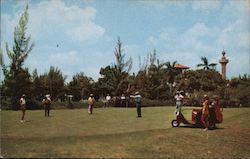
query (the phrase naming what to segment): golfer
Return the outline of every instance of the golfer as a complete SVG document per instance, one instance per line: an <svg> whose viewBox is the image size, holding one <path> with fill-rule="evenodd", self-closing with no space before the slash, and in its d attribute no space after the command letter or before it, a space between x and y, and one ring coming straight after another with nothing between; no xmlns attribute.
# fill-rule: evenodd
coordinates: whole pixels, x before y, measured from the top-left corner
<svg viewBox="0 0 250 159"><path fill-rule="evenodd" d="M48 118L50 113L51 99L49 94L47 94L43 100L42 103L44 104L45 114L45 118L47 116Z"/></svg>
<svg viewBox="0 0 250 159"><path fill-rule="evenodd" d="M107 94L105 103L105 107L108 107L110 103L111 99L111 96L108 94Z"/></svg>
<svg viewBox="0 0 250 159"><path fill-rule="evenodd" d="M180 115L178 114L181 113L181 111L182 101L184 97L182 96L180 91L177 91L175 96L174 97L176 101L176 112L175 110L176 115Z"/></svg>
<svg viewBox="0 0 250 159"><path fill-rule="evenodd" d="M140 94L138 93L140 92L136 92L134 96L132 95L129 97L134 98L135 104L136 104L137 112L137 117L140 118L142 117L141 112L141 100L142 98Z"/></svg>
<svg viewBox="0 0 250 159"><path fill-rule="evenodd" d="M88 107L88 112L89 114L93 114L93 107L95 103L95 99L93 94L90 94L89 99L88 97L88 101L87 101L89 106Z"/></svg>
<svg viewBox="0 0 250 159"><path fill-rule="evenodd" d="M23 94L19 101L21 112L22 110L22 114L20 122L22 123L25 122L24 117L25 117L26 105L26 98L25 100L26 96L27 95Z"/></svg>

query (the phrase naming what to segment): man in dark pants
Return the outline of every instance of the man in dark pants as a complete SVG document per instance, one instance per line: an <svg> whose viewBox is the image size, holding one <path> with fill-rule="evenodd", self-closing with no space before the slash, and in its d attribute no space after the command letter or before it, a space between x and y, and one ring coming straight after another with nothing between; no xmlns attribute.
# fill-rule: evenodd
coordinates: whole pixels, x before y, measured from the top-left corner
<svg viewBox="0 0 250 159"><path fill-rule="evenodd" d="M126 107L126 97L123 93L121 97L121 102L120 106L122 107Z"/></svg>
<svg viewBox="0 0 250 159"><path fill-rule="evenodd" d="M49 117L50 110L51 100L50 95L46 95L42 102L44 105L45 112L45 116L48 116Z"/></svg>
<svg viewBox="0 0 250 159"><path fill-rule="evenodd" d="M136 92L134 96L129 96L133 98L134 98L135 104L136 104L137 112L137 116L138 118L142 117L141 114L141 98L142 98L140 94L138 93L140 92Z"/></svg>
<svg viewBox="0 0 250 159"><path fill-rule="evenodd" d="M89 107L88 108L88 112L89 114L93 114L93 107L95 103L95 99L93 94L90 94L90 95L87 102L88 102Z"/></svg>
<svg viewBox="0 0 250 159"><path fill-rule="evenodd" d="M26 109L26 98L25 100L26 96L27 95L23 94L19 102L20 104L20 108L22 111L22 116L20 121L21 123L25 122L24 118Z"/></svg>

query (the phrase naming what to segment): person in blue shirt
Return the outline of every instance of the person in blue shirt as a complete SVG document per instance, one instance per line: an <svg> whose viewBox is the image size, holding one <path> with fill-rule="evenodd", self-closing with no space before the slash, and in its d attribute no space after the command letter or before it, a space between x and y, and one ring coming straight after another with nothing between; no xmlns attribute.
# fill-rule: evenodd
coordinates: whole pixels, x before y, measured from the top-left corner
<svg viewBox="0 0 250 159"><path fill-rule="evenodd" d="M134 98L135 104L136 104L137 112L137 116L138 118L142 117L141 112L141 100L142 98L140 94L138 93L140 92L136 92L135 95L132 95L129 97Z"/></svg>

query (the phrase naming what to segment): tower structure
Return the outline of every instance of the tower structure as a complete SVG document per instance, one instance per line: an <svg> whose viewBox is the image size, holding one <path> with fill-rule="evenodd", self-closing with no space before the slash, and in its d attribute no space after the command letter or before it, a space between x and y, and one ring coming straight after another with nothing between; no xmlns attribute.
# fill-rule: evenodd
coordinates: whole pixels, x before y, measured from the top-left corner
<svg viewBox="0 0 250 159"><path fill-rule="evenodd" d="M224 79L225 78L226 80L226 66L229 61L225 56L226 53L225 52L223 48L222 55L222 56L220 60L219 61L221 65L221 73Z"/></svg>

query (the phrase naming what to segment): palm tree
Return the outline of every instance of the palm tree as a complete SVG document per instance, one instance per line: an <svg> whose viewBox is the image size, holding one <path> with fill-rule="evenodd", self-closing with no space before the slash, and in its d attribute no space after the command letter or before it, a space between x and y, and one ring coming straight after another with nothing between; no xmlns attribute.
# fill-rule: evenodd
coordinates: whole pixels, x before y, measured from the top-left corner
<svg viewBox="0 0 250 159"><path fill-rule="evenodd" d="M166 62L165 64L166 68L165 70L168 84L170 87L170 93L172 93L173 87L173 83L174 85L176 75L178 75L178 71L175 67L175 66L177 63L177 61L174 61L174 63L173 61L171 65L171 62Z"/></svg>
<svg viewBox="0 0 250 159"><path fill-rule="evenodd" d="M201 59L202 63L198 64L197 67L203 67L204 70L211 70L211 69L215 70L215 66L218 64L214 63L210 63L210 65L206 57L201 57Z"/></svg>
<svg viewBox="0 0 250 159"><path fill-rule="evenodd" d="M156 99L159 99L160 95L160 91L163 87L164 83L164 79L161 77L164 77L164 63L161 63L158 58L156 62L156 64L151 64L148 70L149 80L150 80L152 85L151 88L155 88L152 90L156 91Z"/></svg>

